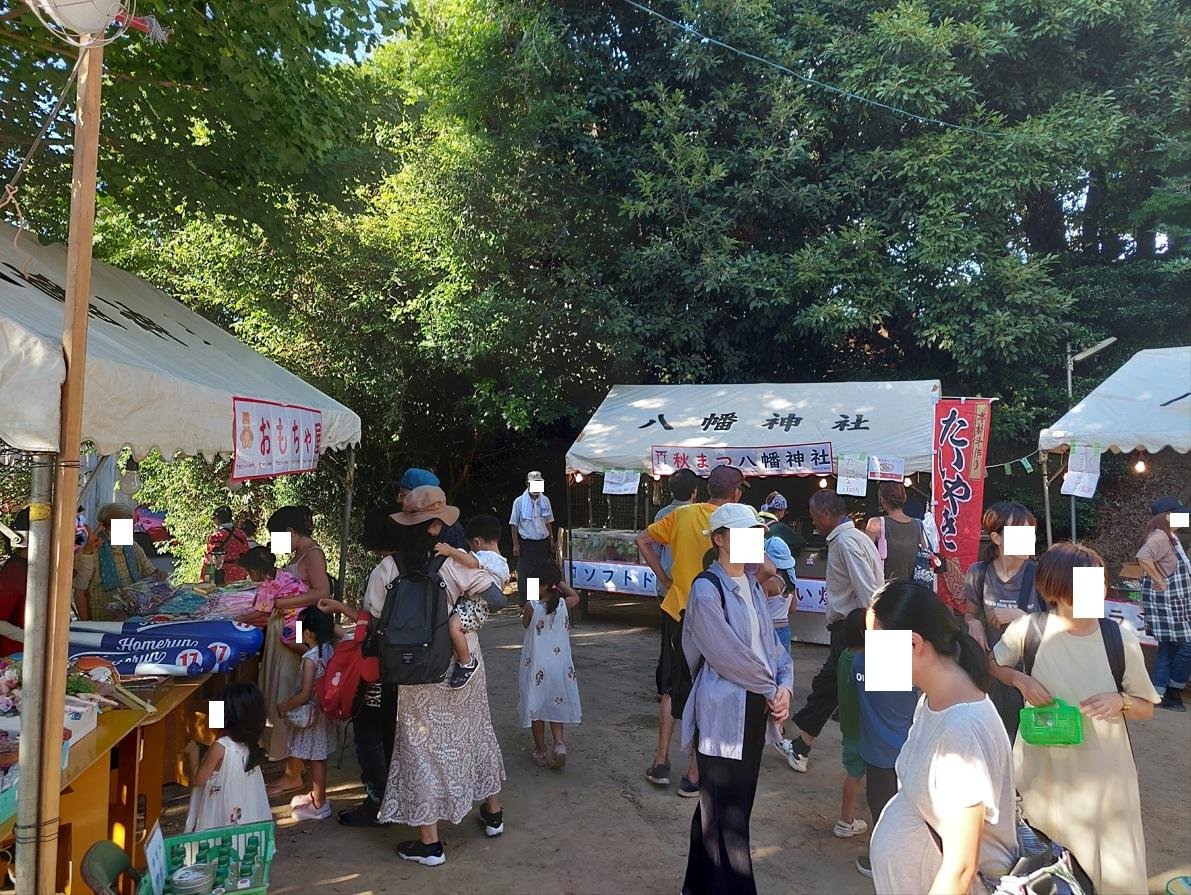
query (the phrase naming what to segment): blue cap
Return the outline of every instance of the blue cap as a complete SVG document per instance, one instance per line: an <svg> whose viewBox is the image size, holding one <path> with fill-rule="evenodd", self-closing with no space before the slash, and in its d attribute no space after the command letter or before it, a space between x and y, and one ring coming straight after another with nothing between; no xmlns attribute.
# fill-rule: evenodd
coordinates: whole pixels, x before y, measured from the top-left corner
<svg viewBox="0 0 1191 895"><path fill-rule="evenodd" d="M779 537L771 537L765 541L765 552L779 570L787 571L794 569L796 564L787 543Z"/></svg>
<svg viewBox="0 0 1191 895"><path fill-rule="evenodd" d="M406 490L412 490L419 487L426 486L431 486L440 487L440 481L437 476L428 470L417 468L409 468L405 472L399 482L399 488Z"/></svg>

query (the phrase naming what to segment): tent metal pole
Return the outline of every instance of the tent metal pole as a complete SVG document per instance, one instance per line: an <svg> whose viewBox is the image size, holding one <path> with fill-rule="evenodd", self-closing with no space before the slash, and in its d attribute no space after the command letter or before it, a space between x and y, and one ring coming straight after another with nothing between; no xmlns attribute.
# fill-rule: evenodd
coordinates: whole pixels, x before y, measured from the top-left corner
<svg viewBox="0 0 1191 895"><path fill-rule="evenodd" d="M34 454L29 508L28 557L24 630L28 643L43 643L47 641L50 574L52 550L52 489L54 473L54 454ZM16 864L17 887L22 892L39 891L36 887L37 862L31 859L37 850L41 832L39 801L41 765L36 757L50 751L60 755L60 743L49 744L43 738L45 731L42 724L28 723L22 731L19 743L19 760L22 770L22 784L19 788L14 833L17 852L24 858ZM43 718L46 681L47 650L38 649L25 650L22 663L23 715L31 720Z"/></svg>
<svg viewBox="0 0 1191 895"><path fill-rule="evenodd" d="M1051 502L1050 498L1048 465L1049 453L1045 450L1040 452L1040 455L1044 504L1044 510L1046 522L1046 528L1047 544L1048 550L1053 544Z"/></svg>
<svg viewBox="0 0 1191 895"><path fill-rule="evenodd" d="M340 592L336 597L342 601L346 584L346 577L348 550L350 538L350 524L353 500L355 456L353 446L349 445L347 449L344 504L341 527L339 567L339 582Z"/></svg>
<svg viewBox="0 0 1191 895"><path fill-rule="evenodd" d="M82 54L78 77L69 230L65 277L65 302L62 346L67 371L62 388L58 460L55 473L52 534L53 568L46 610L46 625L41 637L27 639L25 653L38 652L44 655L45 673L40 689L42 697L41 740L46 745L61 737L65 698L70 611L74 569L74 542L90 300L103 67L103 44L92 34ZM18 895L34 895L56 891L61 776L60 749L44 748L22 772L22 777L37 765L36 842L21 860L34 865L17 888Z"/></svg>

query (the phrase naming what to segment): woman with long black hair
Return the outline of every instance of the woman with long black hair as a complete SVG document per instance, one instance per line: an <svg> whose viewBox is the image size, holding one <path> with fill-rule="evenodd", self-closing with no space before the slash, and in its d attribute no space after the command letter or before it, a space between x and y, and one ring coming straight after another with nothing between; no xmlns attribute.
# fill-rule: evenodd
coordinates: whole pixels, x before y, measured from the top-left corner
<svg viewBox="0 0 1191 895"><path fill-rule="evenodd" d="M871 840L871 862L877 895L903 895L910 892L938 895L965 895L981 891L980 871L996 879L1010 871L1016 860L1015 802L1012 759L1008 737L986 692L989 671L984 653L932 590L917 582L898 580L885 585L877 594L869 616L871 630L910 631L911 682L922 692L909 734L896 762L899 790L882 811ZM869 662L866 683L875 683L879 669Z"/></svg>
<svg viewBox="0 0 1191 895"><path fill-rule="evenodd" d="M475 631L468 634L470 653L479 660L468 686L452 690L446 682L397 686L397 721L391 766L377 821L419 826L419 839L401 843L396 851L401 858L430 866L442 865L447 859L439 835L439 821L457 824L481 801L480 824L489 838L501 835L505 828L499 796L505 776L502 754L491 721L486 685L486 666ZM422 486L412 489L404 498L402 511L391 516L399 528L394 559L401 575L426 574L434 557L434 546L444 528L458 522L459 509L448 505L440 487ZM451 561L442 565L442 579L452 608L463 592L461 584L451 573ZM367 607L374 617L379 617L381 609L373 602Z"/></svg>

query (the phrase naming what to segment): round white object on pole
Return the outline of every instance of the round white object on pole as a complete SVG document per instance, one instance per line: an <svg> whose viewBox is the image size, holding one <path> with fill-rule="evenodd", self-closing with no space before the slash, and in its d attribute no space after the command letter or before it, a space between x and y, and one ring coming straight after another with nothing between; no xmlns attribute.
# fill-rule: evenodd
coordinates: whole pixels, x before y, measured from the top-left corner
<svg viewBox="0 0 1191 895"><path fill-rule="evenodd" d="M30 0L31 4L63 29L81 35L88 35L102 32L114 22L122 7L120 0Z"/></svg>

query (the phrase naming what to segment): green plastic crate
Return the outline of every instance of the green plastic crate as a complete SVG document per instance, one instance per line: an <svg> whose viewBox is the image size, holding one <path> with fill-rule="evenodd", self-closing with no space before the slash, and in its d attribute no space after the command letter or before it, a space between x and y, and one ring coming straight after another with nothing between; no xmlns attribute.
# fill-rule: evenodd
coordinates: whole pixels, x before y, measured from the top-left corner
<svg viewBox="0 0 1191 895"><path fill-rule="evenodd" d="M173 862L171 855L173 848L180 844L186 847L185 864L195 863L200 845L217 846L225 836L231 838L231 847L242 856L250 837L256 835L260 843L260 853L264 865L263 886L246 889L227 889L227 895L264 895L268 889L272 861L276 851L275 840L275 824L272 820L260 823L216 828L194 833L163 837L167 863L167 877L181 866ZM147 875L138 888L137 895L153 895L152 884Z"/></svg>
<svg viewBox="0 0 1191 895"><path fill-rule="evenodd" d="M1079 745L1083 743L1082 715L1079 708L1056 698L1049 704L1037 707L1027 706L1019 711L1019 734L1026 743L1039 746L1068 746Z"/></svg>

